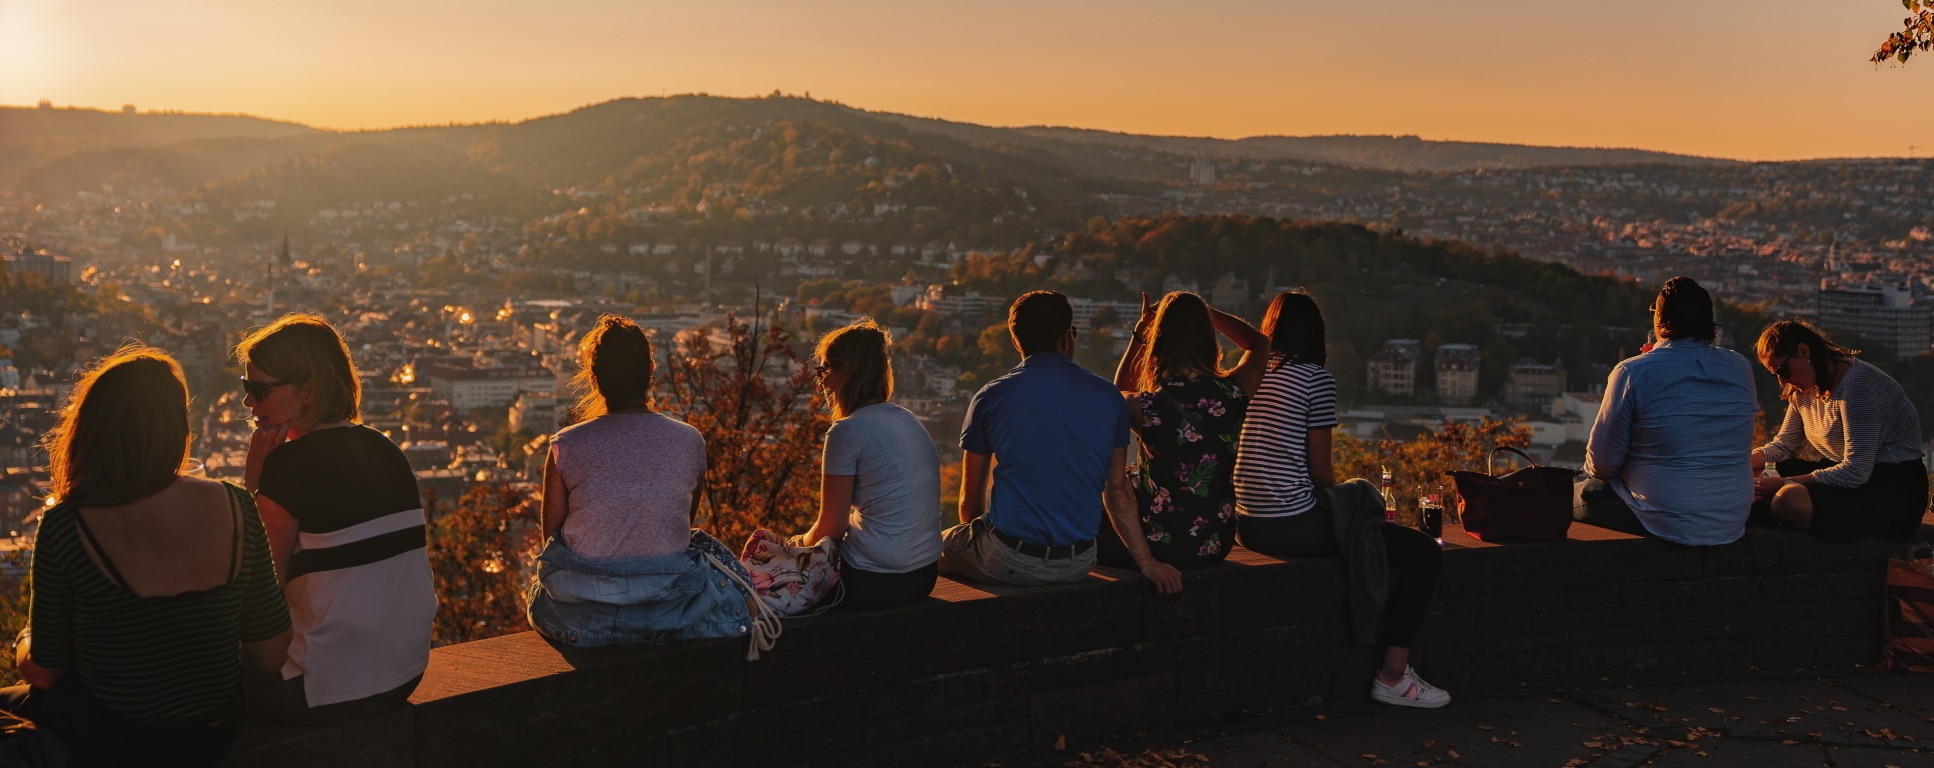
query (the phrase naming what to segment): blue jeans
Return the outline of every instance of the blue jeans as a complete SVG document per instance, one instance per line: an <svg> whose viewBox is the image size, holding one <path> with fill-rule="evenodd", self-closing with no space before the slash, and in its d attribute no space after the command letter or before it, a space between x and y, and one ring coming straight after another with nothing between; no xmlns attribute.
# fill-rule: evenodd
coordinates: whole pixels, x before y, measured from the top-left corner
<svg viewBox="0 0 1934 768"><path fill-rule="evenodd" d="M569 549L560 536L551 539L539 557L538 573L529 589L528 621L539 634L555 642L576 647L662 643L666 640L742 636L747 635L752 624L746 601L753 596L714 564L713 560L750 582L735 554L709 534L695 528L686 551L668 556L590 560Z"/></svg>

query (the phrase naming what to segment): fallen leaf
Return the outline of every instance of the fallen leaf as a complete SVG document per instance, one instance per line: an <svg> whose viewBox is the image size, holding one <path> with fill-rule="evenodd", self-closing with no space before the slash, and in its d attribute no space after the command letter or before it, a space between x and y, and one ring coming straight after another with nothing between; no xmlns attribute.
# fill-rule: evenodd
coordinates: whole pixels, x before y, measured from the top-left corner
<svg viewBox="0 0 1934 768"><path fill-rule="evenodd" d="M1490 731L1494 730L1493 726L1487 725L1479 725L1475 727L1480 730Z"/></svg>
<svg viewBox="0 0 1934 768"><path fill-rule="evenodd" d="M1437 742L1433 739L1427 739L1422 742L1423 747L1426 749L1434 748Z"/></svg>
<svg viewBox="0 0 1934 768"><path fill-rule="evenodd" d="M1799 743L1795 740L1789 739L1785 739L1779 743L1786 745L1792 745Z"/></svg>
<svg viewBox="0 0 1934 768"><path fill-rule="evenodd" d="M1327 719L1326 715L1322 715L1318 714L1320 715L1315 715L1315 719L1319 721L1323 721Z"/></svg>
<svg viewBox="0 0 1934 768"><path fill-rule="evenodd" d="M1848 711L1846 707L1837 705L1831 706L1831 710L1843 712Z"/></svg>
<svg viewBox="0 0 1934 768"><path fill-rule="evenodd" d="M1371 753L1365 753L1360 756L1364 759L1373 760L1378 759L1378 755Z"/></svg>
<svg viewBox="0 0 1934 768"><path fill-rule="evenodd" d="M1714 707L1708 707L1707 709L1711 712L1718 714L1724 714L1725 712L1724 708Z"/></svg>
<svg viewBox="0 0 1934 768"><path fill-rule="evenodd" d="M1059 735L1053 746L1054 751L1065 751L1066 747L1066 740L1065 735Z"/></svg>
<svg viewBox="0 0 1934 768"><path fill-rule="evenodd" d="M1447 751L1447 756L1451 759L1455 760L1460 758L1461 756L1455 749Z"/></svg>
<svg viewBox="0 0 1934 768"><path fill-rule="evenodd" d="M1701 757L1707 757L1708 753L1704 751L1695 751L1694 754Z"/></svg>
<svg viewBox="0 0 1934 768"><path fill-rule="evenodd" d="M1581 743L1581 745L1588 748L1597 749L1605 748L1603 743L1598 741L1586 741Z"/></svg>

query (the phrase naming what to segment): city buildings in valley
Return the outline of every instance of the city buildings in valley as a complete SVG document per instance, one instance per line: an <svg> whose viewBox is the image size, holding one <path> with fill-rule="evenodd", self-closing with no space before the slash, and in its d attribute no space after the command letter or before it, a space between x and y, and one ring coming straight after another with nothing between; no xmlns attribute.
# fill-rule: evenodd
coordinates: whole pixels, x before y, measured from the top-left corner
<svg viewBox="0 0 1934 768"><path fill-rule="evenodd" d="M1838 285L1824 279L1816 295L1816 319L1825 330L1851 333L1865 343L1878 345L1896 357L1904 358L1925 355L1930 351L1930 308L1917 303L1910 287L1905 284L1872 284Z"/></svg>

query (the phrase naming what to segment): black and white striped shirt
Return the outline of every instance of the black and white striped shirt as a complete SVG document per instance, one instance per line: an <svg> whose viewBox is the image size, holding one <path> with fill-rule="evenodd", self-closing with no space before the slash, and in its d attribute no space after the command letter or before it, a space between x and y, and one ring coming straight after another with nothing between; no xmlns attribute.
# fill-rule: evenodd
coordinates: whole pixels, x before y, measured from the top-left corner
<svg viewBox="0 0 1934 768"><path fill-rule="evenodd" d="M1922 456L1918 413L1897 382L1873 365L1856 360L1829 396L1821 398L1818 391L1797 390L1791 395L1780 432L1761 450L1769 463L1794 457L1803 444L1808 444L1835 465L1812 473L1820 484L1848 488L1863 486L1871 477L1873 465L1918 461Z"/></svg>
<svg viewBox="0 0 1934 768"><path fill-rule="evenodd" d="M1304 513L1316 507L1315 489L1308 462L1308 431L1331 428L1337 425L1335 380L1321 365L1285 362L1266 373L1250 403L1238 445L1234 479L1238 513L1258 517L1284 517Z"/></svg>

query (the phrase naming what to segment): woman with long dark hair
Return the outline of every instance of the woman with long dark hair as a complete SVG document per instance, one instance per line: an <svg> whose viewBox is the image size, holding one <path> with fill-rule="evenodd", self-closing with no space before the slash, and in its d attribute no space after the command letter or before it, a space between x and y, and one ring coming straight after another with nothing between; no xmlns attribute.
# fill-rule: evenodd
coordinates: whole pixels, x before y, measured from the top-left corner
<svg viewBox="0 0 1934 768"><path fill-rule="evenodd" d="M240 728L238 642L247 665L272 670L282 665L291 636L289 613L275 579L269 546L249 495L240 487L183 475L190 436L186 385L177 362L158 350L128 347L100 362L80 380L47 443L55 504L42 518L31 570L33 588L29 628L16 643L18 667L28 684L0 690L0 708L33 720L73 752L73 765L134 765L165 755L171 765L212 765L227 752Z"/></svg>
<svg viewBox="0 0 1934 768"><path fill-rule="evenodd" d="M654 371L653 348L643 329L627 318L606 314L579 342L580 370L572 382L581 393L576 412L578 421L555 434L546 463L541 515L547 540L529 596L528 620L541 635L556 642L579 647L657 642L666 639L746 635L749 624L749 592L714 569L738 565L737 555L708 534L691 528L707 466L705 441L696 428L654 410L651 395Z"/></svg>
<svg viewBox="0 0 1934 768"><path fill-rule="evenodd" d="M242 383L257 426L246 457L245 482L253 489L296 630L287 661L278 673L245 678L250 715L279 723L321 725L363 717L405 704L427 666L432 624L437 606L426 548L426 522L414 472L400 449L384 434L359 422L361 387L349 350L337 331L318 315L293 314L250 333L235 350L247 373Z"/></svg>
<svg viewBox="0 0 1934 768"><path fill-rule="evenodd" d="M1270 302L1261 330L1270 340L1270 366L1250 403L1237 454L1234 483L1240 517L1238 540L1247 548L1279 557L1344 557L1348 566L1353 623L1359 640L1380 639L1386 648L1382 665L1372 682L1371 698L1394 705L1433 708L1449 703L1449 694L1423 681L1408 662L1418 629L1434 597L1441 566L1441 551L1431 537L1410 528L1384 522L1379 488L1363 479L1336 482L1331 431L1336 425L1336 384L1324 365L1326 358L1325 327L1320 309L1308 294L1287 291Z"/></svg>
<svg viewBox="0 0 1934 768"><path fill-rule="evenodd" d="M1141 533L1154 559L1182 569L1222 562L1235 542L1237 520L1233 485L1237 440L1249 398L1262 376L1268 338L1237 317L1212 309L1197 294L1174 291L1153 307L1143 293L1143 310L1116 372L1115 383L1127 398L1131 426L1140 440L1139 468L1132 479L1141 518ZM1127 542L1108 530L1099 535L1099 562L1116 567L1135 567ZM1218 331L1245 350L1235 369L1222 370Z"/></svg>
<svg viewBox="0 0 1934 768"><path fill-rule="evenodd" d="M809 547L827 538L838 539L844 595L840 605L846 608L884 607L926 598L936 582L941 551L939 461L931 437L915 415L890 401L894 386L888 331L868 319L826 334L815 351L817 381L831 403L835 420L825 435L820 513L814 526L801 537L801 544Z"/></svg>
<svg viewBox="0 0 1934 768"><path fill-rule="evenodd" d="M1911 537L1928 507L1928 478L1923 463L1918 413L1898 383L1878 368L1856 358L1857 352L1833 343L1808 324L1782 320L1765 328L1756 345L1760 363L1778 379L1788 406L1779 433L1752 454L1755 472L1772 462L1780 476L1756 480L1756 496L1769 501L1771 514L1782 524L1834 542L1869 537L1903 540ZM1797 458L1801 447L1812 447L1823 459L1814 461Z"/></svg>

